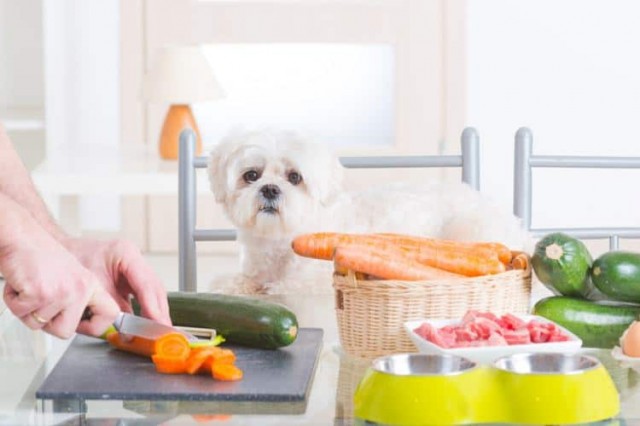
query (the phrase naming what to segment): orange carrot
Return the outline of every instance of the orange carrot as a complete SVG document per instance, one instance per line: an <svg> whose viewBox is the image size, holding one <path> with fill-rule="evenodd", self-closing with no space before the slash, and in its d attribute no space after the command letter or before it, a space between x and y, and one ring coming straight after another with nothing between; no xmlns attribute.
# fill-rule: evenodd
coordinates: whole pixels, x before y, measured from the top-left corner
<svg viewBox="0 0 640 426"><path fill-rule="evenodd" d="M208 360L213 358L214 354L214 347L202 347L200 348L192 349L190 354L186 362L186 372L190 374L195 374L200 371L202 367ZM208 370L210 372L210 366Z"/></svg>
<svg viewBox="0 0 640 426"><path fill-rule="evenodd" d="M172 332L162 336L155 341L155 349L154 354L160 355L165 357L169 357L187 359L191 351L188 340L183 334L176 332Z"/></svg>
<svg viewBox="0 0 640 426"><path fill-rule="evenodd" d="M359 246L352 245L336 247L334 261L342 267L384 279L392 279L412 281L448 278L461 278L461 275L428 266L420 263L406 254L405 250L390 245L373 247L369 246Z"/></svg>
<svg viewBox="0 0 640 426"><path fill-rule="evenodd" d="M107 334L106 339L111 345L120 350L140 355L149 357L157 353L167 356L181 356L190 350L188 341L185 336L179 333L169 333L155 340L146 339L138 336L123 336L121 333L115 332Z"/></svg>
<svg viewBox="0 0 640 426"><path fill-rule="evenodd" d="M338 245L343 246L354 243L358 243L362 244L366 241L370 240L370 235L360 234L349 234L341 233L326 232L322 233L316 233L299 235L292 240L292 248L295 253L302 256L325 260L332 260L335 249Z"/></svg>
<svg viewBox="0 0 640 426"><path fill-rule="evenodd" d="M167 356L159 354L155 354L151 357L157 372L165 374L181 374L186 372L187 366L187 358Z"/></svg>
<svg viewBox="0 0 640 426"><path fill-rule="evenodd" d="M510 264L512 257L511 250L503 244L495 242L473 242L438 239L408 235L389 233L379 233L373 235L385 238L400 244L413 246L417 244L423 247L427 246L436 249L450 249L460 251L470 250L475 252L479 255L491 258L496 257L504 264Z"/></svg>
<svg viewBox="0 0 640 426"><path fill-rule="evenodd" d="M471 277L501 273L506 270L506 265L499 260L497 253L493 250L479 245L473 246L467 243L459 243L448 240L439 240L394 234L385 234L380 236L406 249L408 253L421 263L437 268Z"/></svg>
<svg viewBox="0 0 640 426"><path fill-rule="evenodd" d="M166 334L155 340L154 351L152 359L157 371L166 374L177 374L186 372L187 363L191 350L189 343L185 336L180 333L175 332Z"/></svg>
<svg viewBox="0 0 640 426"><path fill-rule="evenodd" d="M243 375L243 371L234 364L228 364L214 363L211 370L213 378L218 380L227 381L236 381L242 379Z"/></svg>
<svg viewBox="0 0 640 426"><path fill-rule="evenodd" d="M527 254L523 252L514 252L514 256L511 263L512 268L518 270L524 270L528 268L529 266L529 258Z"/></svg>
<svg viewBox="0 0 640 426"><path fill-rule="evenodd" d="M118 332L113 332L106 335L106 340L114 347L120 350L148 357L152 355L155 351L155 341L135 336L131 336L130 338L126 338Z"/></svg>
<svg viewBox="0 0 640 426"><path fill-rule="evenodd" d="M511 253L507 247L498 243L475 243L452 241L398 234L352 234L330 233L303 234L295 238L292 243L293 250L299 255L329 260L337 246L378 246L392 244L407 249L407 254L412 255L420 262L432 267L467 276L479 276L499 273L506 271L506 266L500 259L502 248L508 252L508 261L511 262ZM345 274L339 263L334 262L338 274Z"/></svg>

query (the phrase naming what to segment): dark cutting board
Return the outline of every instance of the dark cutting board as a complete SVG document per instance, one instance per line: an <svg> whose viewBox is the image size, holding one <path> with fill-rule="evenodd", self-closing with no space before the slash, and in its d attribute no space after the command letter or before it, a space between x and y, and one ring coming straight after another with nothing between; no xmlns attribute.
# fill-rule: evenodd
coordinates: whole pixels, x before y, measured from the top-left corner
<svg viewBox="0 0 640 426"><path fill-rule="evenodd" d="M206 375L168 375L157 373L154 366L149 359L113 349L105 342L99 339L83 336L76 337L36 393L37 399L66 400L83 400L218 401L243 403L250 402L280 402L287 403L306 402L322 344L323 330L314 328L301 328L295 342L290 346L276 350L263 350L227 344L223 346L233 349L237 357L236 364L245 372L242 381L230 382L217 381Z"/></svg>

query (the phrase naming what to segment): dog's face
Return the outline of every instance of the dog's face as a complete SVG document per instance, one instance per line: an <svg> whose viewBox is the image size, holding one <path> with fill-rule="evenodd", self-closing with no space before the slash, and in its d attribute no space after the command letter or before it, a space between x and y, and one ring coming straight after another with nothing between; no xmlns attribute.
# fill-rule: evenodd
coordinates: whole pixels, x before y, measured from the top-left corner
<svg viewBox="0 0 640 426"><path fill-rule="evenodd" d="M289 132L263 132L242 133L231 136L220 143L211 153L209 165L210 184L217 202L223 204L226 214L235 226L256 236L277 238L304 231L306 223L313 227L318 210L336 194L340 187L342 176L342 168L337 159L323 146L307 142L297 135Z"/></svg>

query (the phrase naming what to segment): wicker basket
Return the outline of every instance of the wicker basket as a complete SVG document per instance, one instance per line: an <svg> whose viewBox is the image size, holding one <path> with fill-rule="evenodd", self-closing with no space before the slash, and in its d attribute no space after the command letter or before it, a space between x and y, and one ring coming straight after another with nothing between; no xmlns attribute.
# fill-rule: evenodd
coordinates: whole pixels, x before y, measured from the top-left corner
<svg viewBox="0 0 640 426"><path fill-rule="evenodd" d="M470 309L492 312L498 314L506 313L523 314L528 313L531 293L531 271L528 267L522 270L513 270L498 274L471 278L412 282L388 280L358 280L354 273L350 272L344 276L334 273L333 284L335 291L338 328L341 344L345 352L355 357L369 359L394 353L417 351L403 328L406 321L424 318L460 318Z"/></svg>

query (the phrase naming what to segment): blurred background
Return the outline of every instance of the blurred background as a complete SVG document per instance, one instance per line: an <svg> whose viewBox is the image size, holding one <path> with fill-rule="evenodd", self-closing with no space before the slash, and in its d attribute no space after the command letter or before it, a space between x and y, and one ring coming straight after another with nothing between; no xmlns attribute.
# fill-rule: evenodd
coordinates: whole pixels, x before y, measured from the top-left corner
<svg viewBox="0 0 640 426"><path fill-rule="evenodd" d="M298 130L346 155L459 153L461 131L473 125L480 134L481 191L512 210L514 134L521 125L534 131L533 154L640 156L640 137L636 131L640 109L640 3L632 0L228 0L0 0L0 116L50 209L68 232L102 237L123 236L137 242L157 268L172 274L177 264L177 163L159 156L158 143L169 104L143 94L142 86L162 48L199 45L223 94L191 104L202 138L204 156L228 131L241 126L266 126ZM640 226L639 171L548 170L534 172L533 226ZM366 186L390 180L459 179L457 172L349 170L350 186ZM215 270L235 265L236 243L201 243L199 268ZM202 227L230 227L200 176L198 225Z"/></svg>

